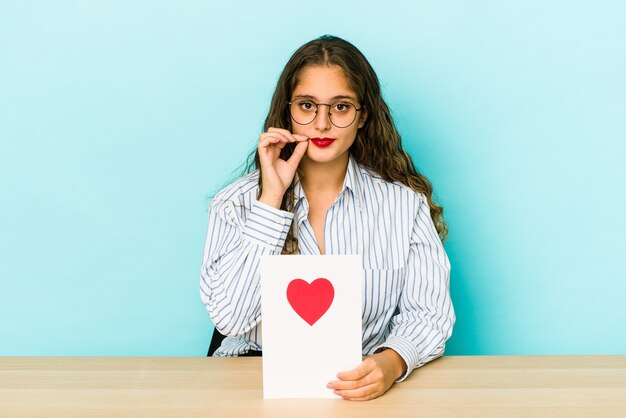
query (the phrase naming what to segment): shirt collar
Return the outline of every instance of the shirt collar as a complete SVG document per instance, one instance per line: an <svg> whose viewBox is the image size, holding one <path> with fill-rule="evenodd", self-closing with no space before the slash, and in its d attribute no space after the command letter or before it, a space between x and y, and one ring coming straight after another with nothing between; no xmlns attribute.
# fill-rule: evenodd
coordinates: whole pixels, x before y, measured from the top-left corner
<svg viewBox="0 0 626 418"><path fill-rule="evenodd" d="M351 192L357 204L358 210L363 210L364 201L363 196L363 176L359 165L352 155L349 155L349 160L347 170L342 189L342 194L346 189ZM295 208L299 205L301 201L306 202L306 209L305 213L308 212L308 201L304 199L305 195L297 172L295 176L294 197L295 197L294 208Z"/></svg>

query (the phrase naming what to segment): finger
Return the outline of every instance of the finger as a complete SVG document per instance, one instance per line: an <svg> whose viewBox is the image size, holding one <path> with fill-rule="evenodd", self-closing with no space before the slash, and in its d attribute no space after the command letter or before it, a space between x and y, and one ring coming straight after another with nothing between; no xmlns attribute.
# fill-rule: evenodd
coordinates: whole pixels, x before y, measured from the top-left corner
<svg viewBox="0 0 626 418"><path fill-rule="evenodd" d="M259 144L258 151L261 166L266 169L271 166L278 160L283 148L287 145L281 139L277 138L268 138Z"/></svg>
<svg viewBox="0 0 626 418"><path fill-rule="evenodd" d="M261 146L258 149L258 153L262 160L265 157L272 159L270 160L274 160L279 157L280 153L286 144L279 142L273 144L269 144L265 147Z"/></svg>
<svg viewBox="0 0 626 418"><path fill-rule="evenodd" d="M359 402L371 400L383 395L385 393L376 393L365 397L359 398L346 398L348 397L343 398L344 400L351 401L355 401Z"/></svg>
<svg viewBox="0 0 626 418"><path fill-rule="evenodd" d="M269 128L267 132L268 133L276 134L277 133L282 135L288 138L293 138L294 142L300 142L305 141L309 139L309 137L305 135L293 133L288 130L284 129L274 128Z"/></svg>
<svg viewBox="0 0 626 418"><path fill-rule="evenodd" d="M277 138L281 140L279 141L286 143L294 142L297 140L289 138L286 136L279 133L273 132L275 133L265 133L261 134L259 143L269 138Z"/></svg>
<svg viewBox="0 0 626 418"><path fill-rule="evenodd" d="M296 167L298 166L308 147L308 143L309 142L305 141L303 142L299 142L294 149L291 156L287 161L287 163L291 165L292 167Z"/></svg>
<svg viewBox="0 0 626 418"><path fill-rule="evenodd" d="M360 365L355 368L351 370L338 373L337 376L340 380L350 380L355 381L363 378L373 370L375 363L368 358L362 361Z"/></svg>
<svg viewBox="0 0 626 418"><path fill-rule="evenodd" d="M285 129L277 128L270 127L267 132L281 135L287 138L292 142L294 142L297 140L294 135L290 131Z"/></svg>
<svg viewBox="0 0 626 418"><path fill-rule="evenodd" d="M266 137L280 137L284 138L289 142L295 142L296 138L290 138L293 136L289 131L283 130L278 131L274 130L269 130L266 132L261 133L260 138L261 139L265 138Z"/></svg>
<svg viewBox="0 0 626 418"><path fill-rule="evenodd" d="M286 144L290 142L283 137L277 136L267 136L262 139L260 139L258 147L261 148L268 148L276 145L277 143L280 149L282 149Z"/></svg>
<svg viewBox="0 0 626 418"><path fill-rule="evenodd" d="M369 399L379 396L383 393L379 385L377 384L370 384L368 385L357 389L349 390L337 390L333 391L333 393L346 399L351 400L364 399L362 400Z"/></svg>
<svg viewBox="0 0 626 418"><path fill-rule="evenodd" d="M370 384L375 383L371 373L361 379L357 380L338 380L332 381L328 383L327 387L337 390L352 390L364 387Z"/></svg>

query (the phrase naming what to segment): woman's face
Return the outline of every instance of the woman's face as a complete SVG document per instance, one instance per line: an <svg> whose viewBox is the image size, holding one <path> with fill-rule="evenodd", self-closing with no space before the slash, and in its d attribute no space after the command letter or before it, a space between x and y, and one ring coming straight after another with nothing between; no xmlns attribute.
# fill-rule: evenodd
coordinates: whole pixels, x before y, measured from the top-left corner
<svg viewBox="0 0 626 418"><path fill-rule="evenodd" d="M309 66L301 70L298 83L295 87L291 98L292 102L300 100L299 107L303 114L313 118L312 122L304 125L297 123L293 119L296 115L294 105L292 105L292 127L293 133L305 135L310 138L306 154L303 158L316 162L323 163L346 159L348 158L348 150L355 140L358 129L363 126L366 116L364 109L357 112L354 120L350 125L341 128L334 125L329 117L330 107L325 105L317 106L317 114L312 111L313 103L329 104L335 107L330 111L337 115L331 118L338 125L342 126L347 123L341 123L342 113L347 108L346 104L351 104L357 109L361 108L359 99L354 91L350 87L342 69L337 66ZM302 123L309 120L301 120Z"/></svg>

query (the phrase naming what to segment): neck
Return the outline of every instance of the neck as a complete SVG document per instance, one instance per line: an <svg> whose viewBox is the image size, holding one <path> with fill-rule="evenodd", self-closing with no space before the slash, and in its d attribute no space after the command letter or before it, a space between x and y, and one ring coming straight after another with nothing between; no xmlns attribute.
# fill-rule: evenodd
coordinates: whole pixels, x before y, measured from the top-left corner
<svg viewBox="0 0 626 418"><path fill-rule="evenodd" d="M300 164L300 170L302 173L302 184L305 194L310 195L313 193L318 194L335 193L339 193L343 186L347 170L349 159L347 151L344 158L339 158L330 162L321 163L309 160L305 155Z"/></svg>

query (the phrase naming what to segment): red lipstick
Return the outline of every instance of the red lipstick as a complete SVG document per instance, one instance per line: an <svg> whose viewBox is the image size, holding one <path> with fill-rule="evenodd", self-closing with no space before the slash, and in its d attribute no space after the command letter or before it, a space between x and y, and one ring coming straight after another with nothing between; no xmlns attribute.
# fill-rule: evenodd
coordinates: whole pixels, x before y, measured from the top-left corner
<svg viewBox="0 0 626 418"><path fill-rule="evenodd" d="M327 147L333 143L335 139L333 138L328 138L324 137L326 138L310 138L310 141L315 145L322 148Z"/></svg>

